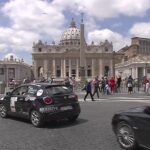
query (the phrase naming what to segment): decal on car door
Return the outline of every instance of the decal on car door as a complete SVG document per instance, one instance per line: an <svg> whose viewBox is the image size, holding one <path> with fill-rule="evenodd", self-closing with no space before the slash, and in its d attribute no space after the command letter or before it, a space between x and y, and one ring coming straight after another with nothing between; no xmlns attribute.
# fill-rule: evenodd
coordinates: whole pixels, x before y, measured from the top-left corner
<svg viewBox="0 0 150 150"><path fill-rule="evenodd" d="M43 90L41 89L37 91L37 96L41 96L43 94Z"/></svg>
<svg viewBox="0 0 150 150"><path fill-rule="evenodd" d="M11 97L10 102L10 108L12 112L16 112L15 103L17 101L17 97Z"/></svg>

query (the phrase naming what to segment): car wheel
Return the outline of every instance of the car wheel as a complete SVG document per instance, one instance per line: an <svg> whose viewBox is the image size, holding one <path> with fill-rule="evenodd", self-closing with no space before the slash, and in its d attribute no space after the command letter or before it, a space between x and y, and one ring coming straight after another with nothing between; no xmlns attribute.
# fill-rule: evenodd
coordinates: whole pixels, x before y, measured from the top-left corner
<svg viewBox="0 0 150 150"><path fill-rule="evenodd" d="M128 123L124 122L120 122L117 127L116 132L116 134L118 141L122 148L126 149L127 150L137 150L137 146L135 137L134 132L132 128Z"/></svg>
<svg viewBox="0 0 150 150"><path fill-rule="evenodd" d="M44 122L41 115L38 111L34 110L33 110L30 115L30 119L32 124L36 127L41 127L44 123Z"/></svg>
<svg viewBox="0 0 150 150"><path fill-rule="evenodd" d="M69 122L75 122L77 120L78 116L79 115L74 115L76 116L72 116L68 118Z"/></svg>
<svg viewBox="0 0 150 150"><path fill-rule="evenodd" d="M7 111L6 106L2 105L0 105L0 115L2 118L6 118L7 116Z"/></svg>

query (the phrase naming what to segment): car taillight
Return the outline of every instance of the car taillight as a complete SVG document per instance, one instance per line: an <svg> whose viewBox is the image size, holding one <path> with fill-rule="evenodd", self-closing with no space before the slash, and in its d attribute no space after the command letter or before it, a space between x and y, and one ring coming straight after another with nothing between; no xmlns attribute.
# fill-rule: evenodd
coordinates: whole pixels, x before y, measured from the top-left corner
<svg viewBox="0 0 150 150"><path fill-rule="evenodd" d="M78 96L75 94L71 94L73 95L68 96L68 98L73 99L77 101L78 101Z"/></svg>
<svg viewBox="0 0 150 150"><path fill-rule="evenodd" d="M43 100L45 104L51 104L53 101L51 97L44 97Z"/></svg>

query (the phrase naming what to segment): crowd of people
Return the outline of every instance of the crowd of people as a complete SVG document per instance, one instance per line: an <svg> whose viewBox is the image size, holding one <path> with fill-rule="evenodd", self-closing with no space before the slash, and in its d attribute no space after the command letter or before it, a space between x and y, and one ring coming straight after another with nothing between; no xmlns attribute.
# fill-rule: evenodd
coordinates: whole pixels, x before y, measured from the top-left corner
<svg viewBox="0 0 150 150"><path fill-rule="evenodd" d="M87 81L86 82L83 88L86 92L84 99L85 101L88 95L92 96L91 97L91 99L93 102L95 94L97 95L97 98L100 98L100 94L110 95L116 93L121 93L123 89L127 89L128 93L130 94L134 92L134 88L137 86L140 86L135 79L133 79L131 75L127 78L122 80L120 76L116 78L112 77L110 78L106 77L102 77L100 80L97 75L97 77L95 77L95 79ZM149 81L147 77L144 77L142 84L144 88L144 91L145 93L149 93L149 88L150 86Z"/></svg>
<svg viewBox="0 0 150 150"><path fill-rule="evenodd" d="M138 83L137 82L135 79L133 79L131 75L129 77L125 79L121 79L121 76L115 77L111 77L109 78L105 76L106 77L99 78L98 76L91 80L86 80L86 81L83 88L82 86L82 90L85 90L85 95L84 100L86 100L87 96L90 95L93 101L96 94L97 98L100 98L100 94L110 95L115 93L119 93L123 92L123 90L127 89L128 93L130 94L134 92L134 89ZM69 77L67 76L62 83L71 88L72 88L73 91L75 91L79 88L78 85L78 84L74 77ZM145 76L142 81L142 86L144 87L144 91L145 93L149 93L150 82L148 78ZM48 82L51 84L54 82L53 78L47 79L47 80L43 77L37 82ZM13 79L9 81L9 86L13 88L18 85L17 82ZM37 81L35 80L30 80L29 77L28 77L24 79L21 84L23 83L24 84L32 82L34 83ZM140 86L139 84L138 86Z"/></svg>

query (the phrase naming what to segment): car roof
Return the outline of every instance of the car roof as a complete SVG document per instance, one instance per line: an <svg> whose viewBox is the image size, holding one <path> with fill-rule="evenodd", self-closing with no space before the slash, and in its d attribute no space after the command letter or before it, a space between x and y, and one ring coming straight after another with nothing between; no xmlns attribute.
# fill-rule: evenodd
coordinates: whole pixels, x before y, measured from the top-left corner
<svg viewBox="0 0 150 150"><path fill-rule="evenodd" d="M30 85L43 87L56 86L63 86L65 84L55 83L50 84L52 83L41 82L43 83L40 82L38 83L32 83L22 84L22 86L25 85Z"/></svg>

